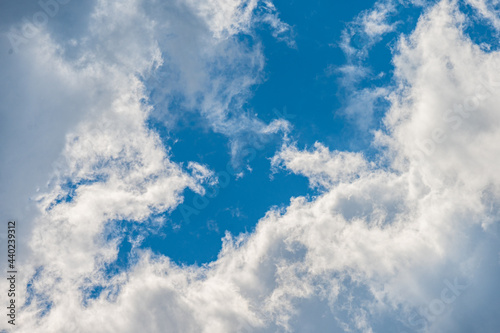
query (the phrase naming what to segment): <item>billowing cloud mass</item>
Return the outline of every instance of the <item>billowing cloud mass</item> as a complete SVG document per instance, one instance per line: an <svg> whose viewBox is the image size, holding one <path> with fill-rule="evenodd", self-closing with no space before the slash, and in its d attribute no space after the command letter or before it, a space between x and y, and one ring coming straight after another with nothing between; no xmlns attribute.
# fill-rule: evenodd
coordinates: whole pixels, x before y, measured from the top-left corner
<svg viewBox="0 0 500 333"><path fill-rule="evenodd" d="M465 33L470 20L462 11L466 4L498 30L497 15L489 1L441 1L426 5L414 29L407 35L400 34L392 51L394 71L390 85L373 90L389 102L380 128L372 128L376 156L367 157L361 152L338 151L320 141L304 150L294 143L292 126L282 118L267 123L243 110L252 88L263 81L266 54L257 39L250 41L256 27L265 25L273 37L294 49L293 29L279 18L278 9L270 1L236 0L151 1L131 0L116 1L100 0L79 9L81 32L69 38L62 29L64 20L55 14L28 39L22 33L31 22L16 22L2 29L6 39L23 38L12 54L1 54L7 79L2 79L2 182L17 190L6 195L1 204L3 219L25 219L23 234L19 302L23 303L15 332L400 332L496 332L500 326L498 278L500 274L498 233L500 189L500 52L479 45ZM273 172L290 172L307 178L316 195L292 197L287 207L275 207L262 216L253 232L237 235L226 234L217 260L205 265L180 266L167 256L135 246L165 222L161 214L177 209L187 188L203 195L205 184L217 181L210 166L188 161L176 164L158 133L147 125L151 117L173 126L186 113L199 113L212 131L227 136L233 161L237 161L243 148L256 138L285 133L282 146L271 160ZM381 2L355 20L372 44L382 35L396 31L398 26L385 20L397 10L391 2ZM118 258L124 224L139 231L125 269L111 269ZM54 2L61 13L72 5ZM0 329L14 332L2 319ZM19 169L11 167L17 161L24 161ZM367 117L353 110L351 117ZM3 278L0 289L5 290L8 283ZM357 92L369 99L368 92Z"/></svg>

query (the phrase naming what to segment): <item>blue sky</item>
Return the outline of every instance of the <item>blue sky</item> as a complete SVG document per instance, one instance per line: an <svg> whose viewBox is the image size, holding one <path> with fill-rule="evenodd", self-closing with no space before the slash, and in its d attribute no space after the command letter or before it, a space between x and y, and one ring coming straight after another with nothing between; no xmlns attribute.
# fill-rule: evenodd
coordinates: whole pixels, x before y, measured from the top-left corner
<svg viewBox="0 0 500 333"><path fill-rule="evenodd" d="M341 112L351 91L342 86L339 70L348 61L340 46L342 32L357 13L371 8L372 2L359 2L355 6L319 2L275 4L280 7L280 18L292 26L295 48L271 36L267 25L259 26L251 35L243 34L238 37L251 43L262 43L265 62L263 81L251 89L250 96L241 109L245 112L254 113L265 122L282 117L293 125L291 137L301 147L310 147L319 139L333 149L341 150L362 151L369 156L374 153L370 146L371 138L370 130L380 128L383 109L376 113L369 129L359 129L354 122L348 120ZM278 137L258 145L247 157L251 159L247 164L253 170L240 179L233 175L228 186L223 188L215 198L207 198L206 208L198 209L193 202L195 194L191 192L187 193L184 214L178 208L170 217L173 228L161 236L159 241L152 240L154 249L182 263L205 263L216 258L222 245L221 236L226 230L234 234L253 230L258 220L273 206L285 206L292 196L315 195L316 191L307 188L307 180L300 176L284 173L274 173L270 166L270 159L281 144ZM158 121L152 120L152 124L163 135L166 145L172 146L172 159L178 162L189 160L209 165L216 171L224 171L231 162L227 138L203 128L203 118L191 114L187 119L181 118L177 127L170 131ZM359 89L390 84L390 44L398 36L394 34L380 41L380 45L370 52L370 58L362 60L376 74L383 72L385 76L374 81L372 77L359 84ZM410 8L407 20L414 24L417 17L418 9ZM145 248L152 245L145 241Z"/></svg>
<svg viewBox="0 0 500 333"><path fill-rule="evenodd" d="M500 262L499 221L500 179L498 175L500 126L499 97L500 54L497 45L500 29L497 5L493 0L436 1L404 0L359 1L352 4L323 1L192 0L179 1L97 0L82 2L57 0L7 1L0 4L0 94L1 220L18 220L19 316L16 328L2 320L0 332L447 332L498 332Z"/></svg>

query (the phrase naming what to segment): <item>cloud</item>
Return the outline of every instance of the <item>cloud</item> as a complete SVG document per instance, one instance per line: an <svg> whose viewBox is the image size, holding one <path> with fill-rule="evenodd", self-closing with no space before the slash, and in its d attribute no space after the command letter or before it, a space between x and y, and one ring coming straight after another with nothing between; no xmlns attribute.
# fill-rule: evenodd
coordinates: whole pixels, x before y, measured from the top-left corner
<svg viewBox="0 0 500 333"><path fill-rule="evenodd" d="M377 1L373 7L362 12L347 24L341 35L341 41L338 45L345 55L346 63L338 67L330 66L327 71L338 74L339 89L344 105L339 112L356 125L362 132L367 132L374 127L374 111L387 94L387 89L379 86L367 88L361 88L362 84L367 81L373 86L372 80L384 77L387 73L373 73L368 63L371 49L377 44L381 42L384 36L395 31L400 22L393 18L401 11L401 4L393 1Z"/></svg>
<svg viewBox="0 0 500 333"><path fill-rule="evenodd" d="M466 2L478 12L478 14L488 21L497 31L500 30L500 21L498 17L498 12L497 8L498 4L498 1L492 0L467 0Z"/></svg>
<svg viewBox="0 0 500 333"><path fill-rule="evenodd" d="M356 124L359 130L367 132L376 125L375 121L377 110L381 109L380 105L387 96L389 91L389 89L377 87L372 89L368 88L357 90L350 95L347 101L347 105L341 112L345 117Z"/></svg>
<svg viewBox="0 0 500 333"><path fill-rule="evenodd" d="M296 147L287 145L283 146L281 151L271 159L273 168L284 167L297 174L303 175L307 177L313 187L321 187L325 189L329 189L334 185L340 182L349 182L367 172L370 167L361 153L331 152L325 146L318 142L315 142L313 151L299 151Z"/></svg>
<svg viewBox="0 0 500 333"><path fill-rule="evenodd" d="M380 41L382 36L393 31L396 27L397 23L390 23L389 20L397 11L397 5L392 1L379 1L370 9L364 11L357 15L355 19L347 25L346 29L342 33L340 47L346 55L348 62L363 60L367 56L369 51L376 43Z"/></svg>
<svg viewBox="0 0 500 333"><path fill-rule="evenodd" d="M273 124L267 124L258 118L253 111L244 105L253 92L253 87L264 81L264 69L265 60L260 41L254 34L255 27L263 25L269 27L273 36L293 47L294 43L290 27L279 19L277 10L271 2L243 1L193 1L183 5L158 5L147 7L150 16L155 23L155 36L161 50L164 61L146 83L149 90L153 91L150 102L156 107L152 114L153 118L165 123L167 128L174 128L186 115L177 111L180 107L187 114L196 114L202 117L199 122L210 130L222 134L228 138L234 166L242 163L240 157L243 149L248 145L260 144L271 139L271 134L266 129L284 121L279 119Z"/></svg>
<svg viewBox="0 0 500 333"><path fill-rule="evenodd" d="M65 124L63 151L48 189L41 190L37 199L41 212L36 219L30 245L34 251L23 261L22 298L26 300L17 332L245 332L297 331L303 327L315 328L321 325L343 331L377 332L387 330L388 325L396 330L436 332L483 330L499 326L497 315L483 309L498 309L498 300L484 295L498 295L498 206L500 178L497 173L500 126L496 75L500 53L483 51L462 32L464 17L454 2L443 0L428 10L410 36L401 36L394 59L396 87L389 96L390 107L384 119L385 129L377 132L375 143L383 155L374 164L358 153L332 151L320 143L305 151L287 143L273 159L274 165L308 177L311 186L322 188L317 196L292 198L288 207L271 209L259 222L254 232L235 236L227 234L217 260L204 266L177 266L167 257L132 247L127 268L112 274L106 269L117 259L121 234L117 221L123 220L143 230L154 224L155 213L172 210L182 201L182 191L188 187L201 193L203 181L210 181L211 173L204 165L188 164L187 170L171 161L157 134L145 125L151 110L143 78L168 63L185 79L186 91L203 91L189 75L211 81L217 76L182 70L180 51L178 62L169 62L162 40L154 38L156 23L138 1L129 0L124 7L116 2L99 1L92 17L93 27L76 60L68 60L48 35L41 35L24 53L26 59L46 59L42 64L56 64L45 79L65 83L57 86L68 106L78 96L83 102L85 113ZM227 4L225 15L216 14L223 2L204 2L196 5L215 39L245 27L246 10ZM256 129L266 134L287 128L284 122L264 124L254 119ZM200 105L229 105L210 94L211 87ZM214 50L249 51L234 41ZM326 315L321 319L313 318L308 309L320 309ZM208 113L216 119L224 119L224 111ZM44 84L31 91L44 91ZM194 19L189 10L185 20ZM60 135L53 140L60 144Z"/></svg>
<svg viewBox="0 0 500 333"><path fill-rule="evenodd" d="M383 86L388 82L381 84L380 79L388 77L386 72L375 72L370 65L370 60L381 56L371 54L373 48L391 34L400 33L405 23L400 18L408 8L413 7L420 11L428 6L427 1L400 1L385 0L376 2L372 7L361 12L351 21L347 23L345 28L342 32L340 41L338 44L346 59L345 65L337 66L330 65L327 70L328 75L337 74L339 85L339 94L344 106L339 110L339 114L344 116L363 132L368 132L375 128L378 128L378 124L374 122L374 113L380 109L391 88ZM390 49L391 47L388 43L385 48Z"/></svg>
<svg viewBox="0 0 500 333"><path fill-rule="evenodd" d="M53 29L64 19L61 14L44 26L37 27L28 43L24 43L16 53L2 57L12 70L2 83L6 100L2 111L4 131L3 157L10 163L2 167L6 185L16 188L16 192L5 193L5 219L13 217L22 221L19 239L30 239L29 244L20 241L21 262L24 268L18 298L20 305L26 300L23 311L26 316L20 330L54 331L65 330L57 311L79 311L86 301L85 296L93 287L110 286L105 270L117 259L122 236L117 221L125 220L146 232L162 222L151 215L173 210L182 200L182 191L187 188L203 194L202 182L212 182L211 173L206 167L189 161L187 170L169 160L168 147L164 147L157 134L145 126L154 109L150 105L144 82L155 73L160 73L164 66L174 68L186 84L178 90L188 99L202 97L196 104L215 130L226 134L233 140L243 137L240 133L268 136L288 127L282 119L266 124L254 117L234 111L229 121L228 110L236 96L247 96L249 88L258 78L263 63L259 46L247 47L232 35L247 31L254 22L255 2L151 3L136 1L111 2L98 0L89 15L89 25L81 28L86 31L76 38L55 33ZM278 22L274 7L268 7L266 20L283 34L287 25ZM165 42L165 34L173 25L175 33L184 33L184 38L171 45ZM180 46L187 41L196 41L177 54L175 46ZM7 29L24 29L29 22ZM25 207L31 207L32 213L24 212ZM29 95L31 99L19 99L23 95ZM30 151L39 144L40 150ZM185 56L195 53L194 59ZM239 70L231 74L231 67ZM61 302L66 296L69 303ZM19 165L20 169L7 166Z"/></svg>

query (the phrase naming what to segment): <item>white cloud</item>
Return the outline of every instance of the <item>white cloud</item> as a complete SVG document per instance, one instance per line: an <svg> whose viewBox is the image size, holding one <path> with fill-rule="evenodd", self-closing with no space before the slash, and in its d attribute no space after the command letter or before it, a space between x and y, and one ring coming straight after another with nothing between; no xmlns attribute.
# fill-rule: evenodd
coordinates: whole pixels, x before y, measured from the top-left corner
<svg viewBox="0 0 500 333"><path fill-rule="evenodd" d="M390 23L390 16L397 12L397 8L393 1L378 1L372 8L362 12L351 22L347 26L343 31L340 46L343 51L347 56L349 61L355 61L364 59L368 55L368 51L380 40L382 36L393 31L398 23Z"/></svg>
<svg viewBox="0 0 500 333"><path fill-rule="evenodd" d="M321 186L326 189L330 189L335 184L342 182L350 182L362 174L366 174L369 169L369 164L360 153L331 152L324 146L320 142L315 142L313 151L300 152L295 146L283 146L282 150L272 158L272 166L275 168L283 166L297 174L301 174L307 177L313 187Z"/></svg>
<svg viewBox="0 0 500 333"><path fill-rule="evenodd" d="M339 45L346 57L346 63L335 70L339 75L340 90L345 93L345 106L339 111L349 120L355 123L361 131L365 132L374 127L373 120L373 114L377 104L387 93L387 89L380 87L359 89L361 83L366 80L372 79L386 75L386 73L373 73L367 62L372 48L381 41L384 36L394 31L401 22L395 21L393 17L400 11L401 4L390 0L376 2L373 7L358 14L346 27L342 32L341 40ZM331 65L329 71L333 72Z"/></svg>
<svg viewBox="0 0 500 333"><path fill-rule="evenodd" d="M500 30L500 22L498 9L499 1L497 0L467 0L466 2L470 5L485 19L490 22L490 23L497 31Z"/></svg>
<svg viewBox="0 0 500 333"><path fill-rule="evenodd" d="M367 88L355 91L350 95L347 101L347 106L342 110L342 114L348 119L356 124L360 130L366 132L375 126L374 122L378 105L388 94L389 90L385 88L372 88L374 89Z"/></svg>
<svg viewBox="0 0 500 333"><path fill-rule="evenodd" d="M241 31L247 32L252 23L256 2L215 1L198 4L145 4L141 1L108 2L98 0L90 18L88 33L79 39L72 38L69 43L53 38L49 27L37 30L36 35L13 56L4 62L16 65L11 77L25 71L33 77L15 77L17 85L2 80L8 96L26 94L34 97L30 107L13 100L1 114L11 117L5 125L5 157L22 166L20 170L6 169L6 179L13 178L12 186L21 187L16 196L11 193L5 203L7 214L22 220L22 236L30 240L30 250L21 242L23 273L17 300L32 299L26 306L20 330L65 331L64 325L73 324L64 320L57 314L83 310L83 289L98 285L112 286L104 277L102 269L117 257L121 231L106 233L113 220L130 220L145 224L144 229L162 220L149 220L152 214L173 209L182 199L182 192L187 186L197 192L204 192L199 182L212 181L211 172L203 166L192 162L187 165L193 176L169 160L168 153L156 133L147 128L145 122L151 111L141 78L146 78L163 66L172 66L187 83L178 90L188 98L197 98L201 93L203 112L214 128L233 138L233 133L254 131L256 135L271 135L282 129L287 130L288 123L278 120L266 125L255 117L239 116L239 121L227 120L227 111L235 96L245 96L250 86L258 81L263 62L259 46L248 48L231 36ZM17 204L30 196L38 202L41 214L36 217L22 213L23 205ZM22 154L44 136L48 137L41 151L31 159ZM173 33L185 34L183 39L169 46L162 34L173 26ZM268 22L282 34L286 25L278 22L274 8L268 8ZM43 169L24 182L21 178L32 172L34 163L43 163ZM53 305L47 320L38 316L49 303ZM227 65L237 68L239 72L215 74ZM26 126L38 118L42 120L35 124L37 131L33 133ZM176 46L181 46L188 41L196 41L177 52ZM23 135L27 142L12 140L15 135ZM40 186L41 194L35 197L35 186ZM25 285L33 278L31 292ZM51 177L48 187L42 184ZM31 86L22 87L27 80ZM185 57L194 53L196 58ZM8 202L16 203L13 209ZM218 325L233 327L227 323ZM23 165L31 167L28 172Z"/></svg>
<svg viewBox="0 0 500 333"><path fill-rule="evenodd" d="M213 131L228 137L234 165L241 163L239 156L247 144L256 145L270 140L271 134L265 129L274 125L265 123L257 117L253 111L245 109L244 104L251 95L253 86L264 81L263 70L265 61L260 42L253 34L255 26L263 24L270 27L274 37L285 42L293 47L294 43L290 27L278 18L278 14L272 3L267 2L232 0L234 1L192 1L187 3L188 8L181 4L175 6L163 5L147 7L156 25L155 34L165 61L153 75L157 80L148 80L151 89L155 91L152 101L156 107L152 116L165 121L167 127L174 127L181 116L175 109L180 106L187 112L198 112L204 119L203 124ZM252 37L252 42L239 38L241 33Z"/></svg>
<svg viewBox="0 0 500 333"><path fill-rule="evenodd" d="M272 332L285 329L296 330L294 323L320 325L304 314L307 300L322 308L330 307L326 321L333 327L362 332L380 331L379 320L390 314L395 326L399 320L415 331L424 323L426 332L459 331L461 327L494 327L499 323L495 314L473 320L488 305L476 295L498 294L498 240L491 230L498 222L499 177L497 173L500 126L496 75L500 56L497 52L485 53L462 33L463 16L454 2L442 1L421 18L415 31L409 37L402 37L394 61L398 86L390 97L391 106L385 118L386 131L377 133L377 143L383 147L389 167L382 168L367 161L361 154L331 151L319 142L310 151L301 151L292 145L284 146L272 162L309 178L312 186L321 186L324 191L315 198L294 197L286 209L271 209L259 222L254 233L234 237L227 235L217 260L202 267L178 267L167 258L133 249L130 267L109 279L103 270L106 264L116 259L118 238L107 239L104 230L111 219L135 220L146 228L152 213L172 209L180 202L182 189L189 187L202 192L199 182L210 178L210 172L201 165L191 164L192 175L170 160L157 135L145 126L145 118L152 111L145 100L144 87L139 78L169 60L160 41L142 36L155 33L155 22L143 25L145 30L134 37L136 22L149 18L135 0L122 8L115 2L100 1L94 16L95 24L91 37L98 41L116 41L105 45L88 39L77 62L68 61L56 51L60 48L47 37L34 43L26 54L28 59L46 56L46 64L58 64L47 78L67 77L71 84L61 84L70 105L74 94L84 101L84 115L67 123L65 147L50 188L40 198L41 215L37 218L32 240L33 251L44 250L25 258L23 285L33 276L31 303L24 309L17 332L235 332ZM203 14L216 37L244 25L230 6L228 23L214 13L224 2L207 2ZM287 128L285 123L257 124L255 128L266 134ZM83 288L105 287L98 298L84 301ZM170 63L189 84L196 84L189 76L203 75ZM454 302L445 303L442 299L450 283L457 285ZM209 95L203 103L207 105L230 105ZM495 252L495 266L491 268L488 254ZM43 317L39 315L48 302L53 305ZM80 184L73 190L64 186L68 181ZM431 315L412 314L419 307ZM465 288L464 277L472 284ZM40 265L44 269L32 276ZM30 91L44 91L42 86ZM63 200L70 193L73 200ZM238 51L235 43L229 50ZM456 315L469 312L469 317Z"/></svg>

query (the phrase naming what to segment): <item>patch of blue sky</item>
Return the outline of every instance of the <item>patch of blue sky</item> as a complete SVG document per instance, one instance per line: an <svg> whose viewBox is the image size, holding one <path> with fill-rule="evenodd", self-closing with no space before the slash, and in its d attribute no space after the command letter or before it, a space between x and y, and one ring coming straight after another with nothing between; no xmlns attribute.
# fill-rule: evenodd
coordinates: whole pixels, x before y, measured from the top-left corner
<svg viewBox="0 0 500 333"><path fill-rule="evenodd" d="M135 239L139 236L136 227L135 229L136 222L126 221L120 221L115 224L116 232L108 235L108 240L115 239L120 239L117 258L115 261L105 265L104 270L104 276L111 277L121 272L126 269L130 266L130 256L132 255L131 251L133 247L132 244Z"/></svg>
<svg viewBox="0 0 500 333"><path fill-rule="evenodd" d="M150 234L154 234L159 231L154 228L144 228L145 224L142 222L123 220L115 220L107 222L103 233L104 237L107 242L113 241L117 241L118 245L118 252L116 260L105 264L102 268L100 273L104 277L104 281L110 281L115 276L128 270L132 265L135 252L133 251L135 245L140 243L141 239L148 237ZM85 284L80 290L82 294L82 305L87 306L91 300L99 298L104 293L109 300L118 294L117 286L111 285L89 284ZM88 282L92 281L89 278Z"/></svg>
<svg viewBox="0 0 500 333"><path fill-rule="evenodd" d="M151 248L154 252L166 254L175 261L182 264L205 263L215 259L221 248L222 240L226 230L235 235L244 232L251 232L260 218L273 206L284 206L288 204L291 197L308 193L308 180L285 173L273 174L270 167L270 159L282 143L276 139L261 145L250 146L241 167L233 167L229 153L228 139L222 135L204 131L199 128L186 126L173 135L180 139L175 139L157 124L155 128L172 148L171 159L176 162L195 161L209 166L220 177L218 185L206 186L206 194L201 196L189 190L185 191L183 204L171 213L167 212L163 215L167 222L161 232L149 234L140 247ZM241 170L246 174L242 177L237 176Z"/></svg>
<svg viewBox="0 0 500 333"><path fill-rule="evenodd" d="M80 186L90 185L94 183L105 181L107 177L103 175L98 175L91 179L82 179L74 180L69 178L64 182L62 182L60 186L61 186L62 194L60 195L48 205L47 210L49 210L61 203L68 203L72 201L76 194L76 192Z"/></svg>
<svg viewBox="0 0 500 333"><path fill-rule="evenodd" d="M154 112L149 121L150 127L160 134L165 146L171 147L170 154L173 161L186 165L189 160L207 165L215 173L227 171L230 175L229 181L219 184L217 194L200 196L189 190L185 191L184 203L171 213L163 214L167 222L159 233L152 233L142 242L141 246L166 255L176 262L184 264L202 264L216 259L222 244L221 239L227 231L236 234L252 231L260 218L272 207L285 207L292 196L316 196L316 191L309 188L306 178L285 172L272 174L269 160L281 146L282 141L276 136L247 156L246 164L251 170L245 170L245 176L239 179L230 169L229 139L223 135L214 133L200 114L184 107L182 96L169 96L168 106L154 87L150 92L150 101L157 107L163 108L162 112ZM302 3L278 1L276 6L280 12L280 18L292 26L297 47L293 48L272 36L265 24L258 28L254 37L243 35L239 36L240 41L251 47L257 41L262 43L266 61L264 82L254 87L253 93L242 108L267 123L281 117L293 124L291 138L301 148L310 147L319 140L333 150L361 151L370 158L377 152L370 146L371 136L345 117L342 112L350 93L341 84L341 73L338 69L346 64L347 60L339 45L342 32L358 13L374 6L372 0L346 4L322 1L300 2ZM359 82L355 89L383 87L391 84L392 76L391 49L400 32L409 33L414 27L421 9L409 6L393 17L389 18L389 23L399 21L396 33L389 33L371 48L367 58L356 63L370 68L372 75ZM369 130L380 128L380 123L387 106L381 99L375 107L374 124ZM154 79L160 81L169 79L165 76ZM168 120L174 120L175 126L170 125ZM213 193L213 189L207 188L207 193ZM252 150L252 141L247 145ZM362 48L364 44L353 45Z"/></svg>
<svg viewBox="0 0 500 333"><path fill-rule="evenodd" d="M480 46L483 51L499 51L499 46L498 39L500 36L499 32L495 30L495 29L488 20L478 14L476 10L469 5L464 2L458 2L458 6L461 12L466 16L467 20L464 31L466 35L476 44Z"/></svg>
<svg viewBox="0 0 500 333"><path fill-rule="evenodd" d="M89 305L90 301L98 298L105 289L105 287L100 285L93 285L86 288L82 289L82 304L85 308Z"/></svg>
<svg viewBox="0 0 500 333"><path fill-rule="evenodd" d="M21 308L21 310L29 306L34 302L36 302L38 306L41 310L37 315L41 318L48 314L53 306L53 302L50 299L49 295L38 293L35 291L34 284L36 280L40 277L44 267L38 267L35 272L35 273L30 279L27 284L26 291L26 299L24 303Z"/></svg>
<svg viewBox="0 0 500 333"><path fill-rule="evenodd" d="M340 69L349 62L340 46L342 32L350 21L361 11L370 9L374 2L367 1L345 4L335 2L314 1L300 4L277 3L283 20L293 26L296 34L297 50L288 48L264 33L261 34L267 61L266 66L267 80L256 89L255 95L249 102L262 119L273 117L272 108L286 108L295 118L290 120L294 127L293 137L301 148L312 146L315 141L320 141L332 149L372 153L370 142L372 137L357 127L355 123L348 121L343 114L349 95L354 92L341 84L342 75ZM394 17L390 18L389 22L400 21L397 27L397 33L388 33L370 50L367 58L354 64L367 67L371 74L353 88L360 90L367 88L384 87L391 84L392 76L391 49L399 33L408 33L413 29L420 12L420 8L408 7ZM388 105L381 100L375 111L374 126L369 130L379 128L381 120ZM359 49L367 46L364 39L355 34L352 46Z"/></svg>

